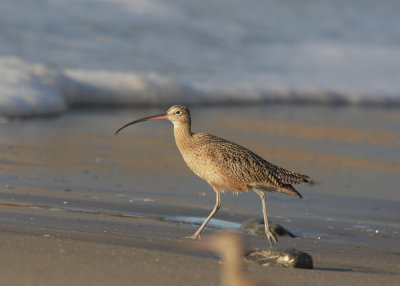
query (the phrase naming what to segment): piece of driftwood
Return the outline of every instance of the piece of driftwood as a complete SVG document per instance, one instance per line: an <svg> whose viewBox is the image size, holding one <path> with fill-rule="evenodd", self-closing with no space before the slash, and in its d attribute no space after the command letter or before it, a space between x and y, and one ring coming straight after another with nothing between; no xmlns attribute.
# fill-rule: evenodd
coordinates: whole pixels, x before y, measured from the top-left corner
<svg viewBox="0 0 400 286"><path fill-rule="evenodd" d="M285 249L281 250L269 249L268 250L254 251L250 251L245 254L244 261L251 264L256 264L264 266L274 266L296 268L313 269L313 261L311 255L304 252L293 249Z"/></svg>

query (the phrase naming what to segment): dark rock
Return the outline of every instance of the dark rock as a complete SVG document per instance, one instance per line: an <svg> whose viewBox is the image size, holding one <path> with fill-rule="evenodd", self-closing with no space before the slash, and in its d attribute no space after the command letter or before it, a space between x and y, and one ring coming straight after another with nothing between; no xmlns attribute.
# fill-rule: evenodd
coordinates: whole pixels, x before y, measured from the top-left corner
<svg viewBox="0 0 400 286"><path fill-rule="evenodd" d="M264 219L251 219L241 224L241 229L244 233L252 235L265 235ZM293 238L296 237L293 233L286 229L282 226L278 224L270 224L269 227L270 229L275 235L280 236L289 236Z"/></svg>

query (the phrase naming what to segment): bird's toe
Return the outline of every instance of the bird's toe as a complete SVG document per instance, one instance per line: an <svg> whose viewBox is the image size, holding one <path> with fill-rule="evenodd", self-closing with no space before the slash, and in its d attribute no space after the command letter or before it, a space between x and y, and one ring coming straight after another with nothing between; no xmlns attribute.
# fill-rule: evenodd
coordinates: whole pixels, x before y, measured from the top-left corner
<svg viewBox="0 0 400 286"><path fill-rule="evenodd" d="M266 231L266 235L269 242L270 246L271 247L278 242L278 240L275 234L270 231Z"/></svg>
<svg viewBox="0 0 400 286"><path fill-rule="evenodd" d="M194 234L194 235L182 237L184 238L194 240L201 240L201 239L200 235L198 235Z"/></svg>

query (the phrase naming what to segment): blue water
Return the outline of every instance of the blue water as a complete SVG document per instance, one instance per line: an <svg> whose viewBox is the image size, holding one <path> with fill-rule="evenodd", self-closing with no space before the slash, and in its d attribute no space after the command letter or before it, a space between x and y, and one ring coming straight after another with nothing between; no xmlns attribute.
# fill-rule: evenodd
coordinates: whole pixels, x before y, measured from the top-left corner
<svg viewBox="0 0 400 286"><path fill-rule="evenodd" d="M0 5L0 115L14 117L62 113L77 105L105 105L124 106L185 104L250 103L277 101L288 102L349 103L353 104L376 103L400 103L400 2L387 0L383 1L250 1L108 0L71 0L25 1L3 0Z"/></svg>

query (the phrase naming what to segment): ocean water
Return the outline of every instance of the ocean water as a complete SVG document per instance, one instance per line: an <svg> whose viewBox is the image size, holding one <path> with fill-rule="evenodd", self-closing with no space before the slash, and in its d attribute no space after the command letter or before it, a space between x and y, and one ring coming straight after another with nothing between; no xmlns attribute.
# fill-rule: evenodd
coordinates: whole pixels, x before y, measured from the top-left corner
<svg viewBox="0 0 400 286"><path fill-rule="evenodd" d="M29 1L2 0L0 6L0 117L15 117L60 114L75 106L156 106L177 103L192 105L272 102L342 104L376 104L391 105L400 103L400 2L388 0L378 1L367 0L361 1L283 1L279 0L259 1L103 0L53 0Z"/></svg>

